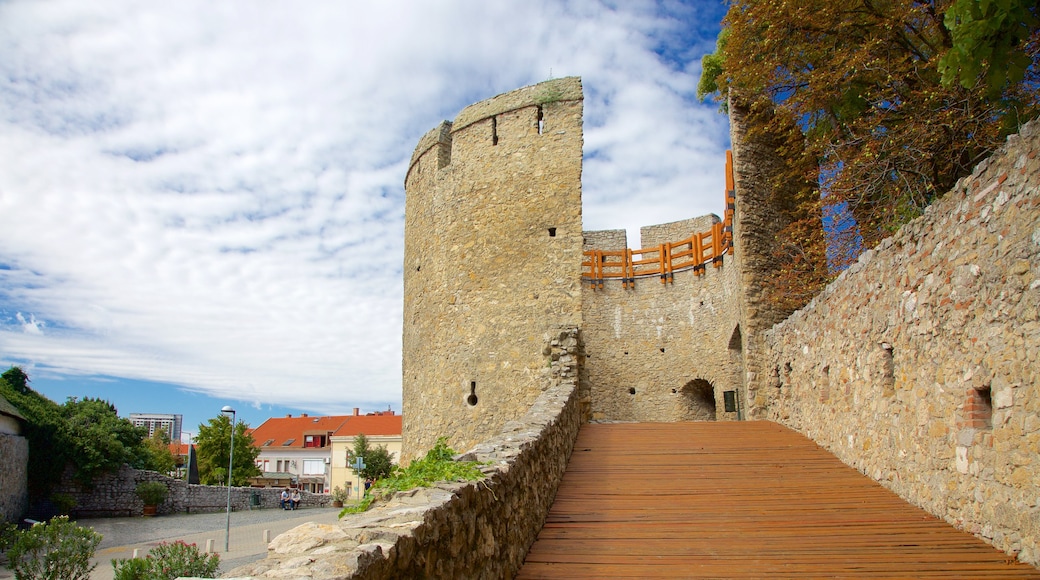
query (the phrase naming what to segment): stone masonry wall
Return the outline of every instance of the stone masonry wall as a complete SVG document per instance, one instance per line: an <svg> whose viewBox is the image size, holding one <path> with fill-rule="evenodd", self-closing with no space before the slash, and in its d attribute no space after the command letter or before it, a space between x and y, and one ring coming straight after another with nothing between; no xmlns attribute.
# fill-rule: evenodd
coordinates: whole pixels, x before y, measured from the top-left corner
<svg viewBox="0 0 1040 580"><path fill-rule="evenodd" d="M452 123L446 122L423 137L415 151L406 179L402 387L403 391L403 462L431 449L438 437L446 435L454 448L466 448L497 433L507 421L521 417L541 393L548 367L541 353L543 341L561 326L580 327L582 93L579 78L563 78L520 89L465 108Z"/></svg>
<svg viewBox="0 0 1040 580"><path fill-rule="evenodd" d="M784 136L776 136L762 130L751 131L751 109L739 98L731 94L728 105L733 159L736 200L733 224L735 266L739 271L739 313L744 371L742 401L748 418L764 418L765 393L756 392L755 387L770 370L762 366L767 358L767 347L762 341L765 331L788 316L789 312L777 307L777 301L771 297L765 282L782 266L773 255L777 233L784 227L775 200L785 196L777 188L793 184L778 185L777 176L784 162L776 152L780 146L790 146L784 142Z"/></svg>
<svg viewBox="0 0 1040 580"><path fill-rule="evenodd" d="M16 435L0 433L0 478L0 521L16 522L25 514L28 507L28 442L26 438Z"/></svg>
<svg viewBox="0 0 1040 580"><path fill-rule="evenodd" d="M1040 125L1034 121L921 216L868 252L809 304L763 336L769 352L755 389L761 396L763 414L803 432L848 463L915 504L1036 566L1040 563L1040 243Z"/></svg>
<svg viewBox="0 0 1040 580"><path fill-rule="evenodd" d="M673 282L662 284L658 276L637 279L633 288L624 288L620 280L606 280L602 289L584 285L582 295L583 319L593 420L665 421L736 419L737 412L724 413L723 391L738 389L743 373L739 352L737 268L728 255L718 269L708 264L702 276L691 270L675 272ZM712 228L719 220L715 215L641 228L641 248L652 248L666 242L676 242ZM623 230L585 232L585 249L618 250L627 248ZM734 332L738 335L736 350L729 347Z"/></svg>
<svg viewBox="0 0 1040 580"><path fill-rule="evenodd" d="M225 576L231 578L394 579L398 578L495 579L514 577L541 528L562 477L581 424L588 420L581 384L583 354L579 331L573 328L556 331L545 346L552 367L544 389L526 413L504 425L500 432L464 453L459 459L487 462L482 469L488 478L478 482L440 484L427 488L398 493L364 513L345 517L338 525L306 524L273 539L267 559L229 571Z"/></svg>
<svg viewBox="0 0 1040 580"><path fill-rule="evenodd" d="M227 510L227 487L191 484L154 472L133 469L125 465L119 471L98 477L89 488L72 482L68 476L63 483L55 488L55 493L69 494L76 502L72 515L79 518L102 517L121 517L142 515L143 503L134 492L138 484L147 481L157 481L166 485L170 491L169 496L158 508L158 514L221 512ZM260 508L279 508L281 488L232 487L231 506L233 511ZM326 494L317 494L301 492L303 507L327 506L331 504L331 497ZM260 506L251 506L251 498L255 493L260 499Z"/></svg>

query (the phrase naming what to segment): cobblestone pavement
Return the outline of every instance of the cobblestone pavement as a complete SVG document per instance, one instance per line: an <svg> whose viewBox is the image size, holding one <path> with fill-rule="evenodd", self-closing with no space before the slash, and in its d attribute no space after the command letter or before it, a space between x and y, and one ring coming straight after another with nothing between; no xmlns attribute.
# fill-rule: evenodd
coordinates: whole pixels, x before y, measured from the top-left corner
<svg viewBox="0 0 1040 580"><path fill-rule="evenodd" d="M98 563L91 576L92 580L109 580L113 578L112 559L133 557L134 548L138 549L140 557L144 557L151 548L162 542L183 541L196 544L204 552L208 540L212 540L212 549L221 556L220 571L225 572L236 567L266 557L267 545L263 540L266 529L271 539L288 530L307 522L332 523L338 521L339 508L304 508L294 511L269 509L232 512L230 522L229 552L224 552L227 521L226 512L188 515L184 514L150 517L88 519L77 521L80 525L92 528L103 536L93 561ZM0 567L0 579L14 578L13 571Z"/></svg>

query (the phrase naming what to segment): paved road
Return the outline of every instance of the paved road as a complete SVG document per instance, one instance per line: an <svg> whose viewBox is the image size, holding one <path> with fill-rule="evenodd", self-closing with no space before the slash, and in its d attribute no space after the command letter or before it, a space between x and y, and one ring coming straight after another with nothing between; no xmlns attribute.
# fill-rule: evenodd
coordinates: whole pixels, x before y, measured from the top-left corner
<svg viewBox="0 0 1040 580"><path fill-rule="evenodd" d="M92 580L109 580L113 578L111 559L132 557L134 548L138 548L141 558L158 543L179 540L196 544L204 552L207 540L213 540L213 551L221 555L221 572L266 557L267 544L263 542L264 531L268 530L271 539L288 530L307 522L334 523L341 508L304 508L296 511L270 509L232 512L230 522L229 552L224 552L227 517L225 512L207 514L175 515L152 517L113 518L80 520L79 524L93 529L104 536L93 560L99 564L91 576ZM0 567L0 579L13 578L13 571Z"/></svg>

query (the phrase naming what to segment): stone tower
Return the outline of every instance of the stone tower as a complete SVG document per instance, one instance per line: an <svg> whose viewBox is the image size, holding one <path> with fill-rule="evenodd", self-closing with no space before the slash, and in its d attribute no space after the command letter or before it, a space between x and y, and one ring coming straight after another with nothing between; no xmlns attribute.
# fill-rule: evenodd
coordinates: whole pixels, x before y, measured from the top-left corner
<svg viewBox="0 0 1040 580"><path fill-rule="evenodd" d="M413 154L406 178L403 355L403 455L405 460L424 453L443 435L456 450L463 450L499 431L506 422L524 414L541 390L550 361L543 351L548 339L563 327L581 326L581 264L582 260L581 197L583 93L579 77L545 81L464 108L452 123L446 121L423 136Z"/></svg>

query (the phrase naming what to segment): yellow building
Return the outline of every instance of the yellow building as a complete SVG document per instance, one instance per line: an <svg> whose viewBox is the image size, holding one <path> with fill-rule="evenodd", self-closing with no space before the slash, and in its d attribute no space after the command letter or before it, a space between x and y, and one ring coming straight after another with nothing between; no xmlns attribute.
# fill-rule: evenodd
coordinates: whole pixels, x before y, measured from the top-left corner
<svg viewBox="0 0 1040 580"><path fill-rule="evenodd" d="M347 463L347 452L353 449L354 438L361 433L368 439L370 447L385 446L395 464L400 460L402 441L402 416L390 411L386 411L361 415L356 408L353 416L348 416L346 421L331 435L331 468L330 472L331 490L340 487L349 492L352 497L358 497L358 475Z"/></svg>

